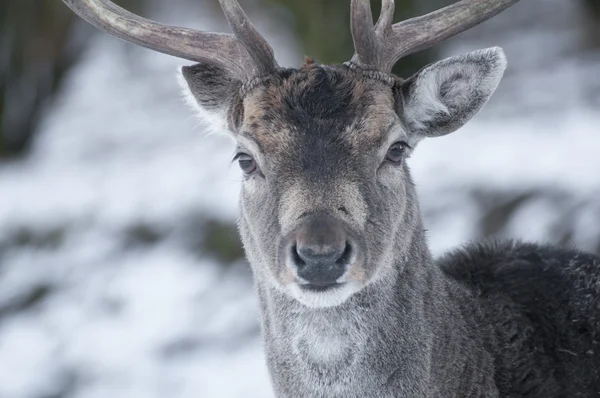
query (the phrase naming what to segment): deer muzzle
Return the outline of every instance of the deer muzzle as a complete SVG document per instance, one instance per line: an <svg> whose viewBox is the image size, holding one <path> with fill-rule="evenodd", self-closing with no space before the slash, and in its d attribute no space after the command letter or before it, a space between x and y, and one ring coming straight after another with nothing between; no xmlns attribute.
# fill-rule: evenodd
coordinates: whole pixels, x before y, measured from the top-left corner
<svg viewBox="0 0 600 398"><path fill-rule="evenodd" d="M295 277L295 281L303 290L314 291L323 291L331 289L344 283L344 277L360 259L360 244L356 234L342 220L322 212L304 215L301 219L300 224L280 243L280 258L287 270L292 272Z"/></svg>

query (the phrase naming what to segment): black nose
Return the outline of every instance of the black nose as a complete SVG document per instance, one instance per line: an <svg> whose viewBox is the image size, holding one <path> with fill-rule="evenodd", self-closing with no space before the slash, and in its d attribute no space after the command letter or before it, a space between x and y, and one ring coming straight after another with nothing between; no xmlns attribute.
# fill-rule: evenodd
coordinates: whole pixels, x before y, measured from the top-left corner
<svg viewBox="0 0 600 398"><path fill-rule="evenodd" d="M291 248L291 261L296 270L298 276L307 288L324 289L335 285L340 277L346 272L352 256L353 248L343 224L338 220L324 216L315 215L306 220L295 232L295 241Z"/></svg>
<svg viewBox="0 0 600 398"><path fill-rule="evenodd" d="M346 270L351 254L351 245L347 242L343 245L303 246L295 246L293 260L296 267L298 276L304 281L316 288L326 288L336 284L338 279L343 275Z"/></svg>

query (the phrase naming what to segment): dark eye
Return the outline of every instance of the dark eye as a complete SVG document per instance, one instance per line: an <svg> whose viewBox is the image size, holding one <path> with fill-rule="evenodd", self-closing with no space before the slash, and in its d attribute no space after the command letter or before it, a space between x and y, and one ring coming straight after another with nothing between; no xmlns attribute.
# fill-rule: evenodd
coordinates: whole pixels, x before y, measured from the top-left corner
<svg viewBox="0 0 600 398"><path fill-rule="evenodd" d="M256 161L249 155L244 153L240 153L236 155L235 159L237 160L240 167L245 174L250 174L257 170L257 166Z"/></svg>
<svg viewBox="0 0 600 398"><path fill-rule="evenodd" d="M403 142L395 142L388 150L386 156L386 160L392 163L397 164L401 163L403 159L407 144Z"/></svg>

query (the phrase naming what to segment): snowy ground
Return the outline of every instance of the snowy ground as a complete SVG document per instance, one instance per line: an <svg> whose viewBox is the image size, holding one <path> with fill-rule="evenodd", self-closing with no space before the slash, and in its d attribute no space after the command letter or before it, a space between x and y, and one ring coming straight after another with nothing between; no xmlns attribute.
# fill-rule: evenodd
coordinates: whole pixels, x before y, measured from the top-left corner
<svg viewBox="0 0 600 398"><path fill-rule="evenodd" d="M175 75L179 60L127 46L100 35L69 79L57 103L50 108L32 155L17 163L0 165L0 398L107 398L199 397L246 398L271 396L259 335L258 317L249 269L243 261L223 264L198 248L207 219L235 222L239 174L230 164L232 145L220 136L206 136L180 98ZM589 86L598 85L600 60L591 56L564 58L546 68L536 68L536 53L524 53L522 41L513 34L494 34L495 24L487 28L493 33L467 36L446 51L454 53L492 45L503 45L513 66L498 96L475 121L456 134L423 143L410 161L419 190L432 247L435 253L477 237L491 235L574 243L588 250L600 250L600 114L589 100ZM267 17L262 24L284 64L295 64L296 48L278 26L267 26ZM220 22L182 14L159 12L168 21L217 29ZM567 26L552 48L568 47L573 35ZM535 9L534 0L512 14ZM575 15L574 7L561 12L563 16ZM556 79L566 79L567 84L556 84Z"/></svg>

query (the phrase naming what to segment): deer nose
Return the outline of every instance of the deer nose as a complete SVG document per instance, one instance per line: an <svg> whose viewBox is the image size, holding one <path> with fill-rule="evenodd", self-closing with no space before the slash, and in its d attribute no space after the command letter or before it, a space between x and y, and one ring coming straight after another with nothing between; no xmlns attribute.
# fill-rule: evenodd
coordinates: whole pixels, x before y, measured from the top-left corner
<svg viewBox="0 0 600 398"><path fill-rule="evenodd" d="M337 280L345 273L351 261L353 253L353 248L343 223L336 219L324 216L315 215L306 220L295 232L295 240L291 248L291 262L296 271L302 287L315 290L323 290L338 284Z"/></svg>
<svg viewBox="0 0 600 398"><path fill-rule="evenodd" d="M305 283L307 288L322 289L334 286L338 280L346 271L351 253L351 246L348 241L343 244L327 245L297 245L292 249L295 250L293 259L298 275Z"/></svg>

